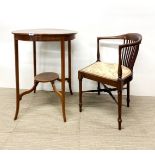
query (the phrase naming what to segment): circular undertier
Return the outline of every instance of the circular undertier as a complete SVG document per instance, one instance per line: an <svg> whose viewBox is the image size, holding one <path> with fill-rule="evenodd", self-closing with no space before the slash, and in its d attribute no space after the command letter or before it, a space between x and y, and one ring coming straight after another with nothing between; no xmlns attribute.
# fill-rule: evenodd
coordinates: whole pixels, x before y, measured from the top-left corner
<svg viewBox="0 0 155 155"><path fill-rule="evenodd" d="M34 77L35 81L40 82L51 82L56 80L60 77L59 76L57 73L51 72L45 72L41 73L37 75Z"/></svg>

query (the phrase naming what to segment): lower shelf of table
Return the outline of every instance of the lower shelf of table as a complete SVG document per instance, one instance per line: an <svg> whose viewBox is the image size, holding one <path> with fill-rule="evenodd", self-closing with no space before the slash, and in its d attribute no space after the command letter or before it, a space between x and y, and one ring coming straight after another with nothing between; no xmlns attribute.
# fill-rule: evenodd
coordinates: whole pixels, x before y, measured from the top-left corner
<svg viewBox="0 0 155 155"><path fill-rule="evenodd" d="M51 82L59 79L59 75L57 73L53 72L45 72L41 73L35 76L34 79L36 82Z"/></svg>

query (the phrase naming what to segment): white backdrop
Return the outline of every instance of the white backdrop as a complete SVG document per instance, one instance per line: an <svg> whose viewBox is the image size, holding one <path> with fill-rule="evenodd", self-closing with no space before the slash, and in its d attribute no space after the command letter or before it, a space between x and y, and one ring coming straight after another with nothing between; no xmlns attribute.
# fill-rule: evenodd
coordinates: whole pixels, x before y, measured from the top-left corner
<svg viewBox="0 0 155 155"><path fill-rule="evenodd" d="M155 16L154 1L152 0L97 0L88 0L90 1L82 0L38 0L0 0L0 87L4 87L15 88L14 57L14 47L13 36L11 33L13 30L35 28L57 28L74 30L78 32L76 39L72 41L72 77L73 91L78 91L78 78L77 74L79 69L95 61L96 59L96 37L99 36L116 35L131 32L137 32L142 34L143 39L134 69L134 79L131 84L131 95L155 96L155 45L154 41L155 29ZM39 73L45 71L55 71L60 73L60 60L59 43L44 43L42 42L37 44L37 72ZM32 43L28 42L20 42L19 46L20 58L20 88L30 88L33 83ZM96 88L96 83L85 80L84 89L92 88ZM38 89L50 90L50 85L46 84L40 84ZM111 59L115 56L109 53L108 58ZM66 82L66 89L68 92L68 86ZM59 88L59 83L56 84ZM103 50L104 56L105 54Z"/></svg>

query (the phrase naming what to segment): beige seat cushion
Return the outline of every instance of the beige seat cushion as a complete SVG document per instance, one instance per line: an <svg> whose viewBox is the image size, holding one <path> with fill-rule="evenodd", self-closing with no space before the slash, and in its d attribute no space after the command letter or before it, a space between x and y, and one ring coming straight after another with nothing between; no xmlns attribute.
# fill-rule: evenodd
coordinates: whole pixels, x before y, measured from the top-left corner
<svg viewBox="0 0 155 155"><path fill-rule="evenodd" d="M93 65L88 66L81 70L83 72L94 75L102 77L108 79L116 81L118 80L118 64L114 64L101 62L96 62L92 64ZM122 65L122 79L124 79L129 76L131 75L131 70L128 68Z"/></svg>

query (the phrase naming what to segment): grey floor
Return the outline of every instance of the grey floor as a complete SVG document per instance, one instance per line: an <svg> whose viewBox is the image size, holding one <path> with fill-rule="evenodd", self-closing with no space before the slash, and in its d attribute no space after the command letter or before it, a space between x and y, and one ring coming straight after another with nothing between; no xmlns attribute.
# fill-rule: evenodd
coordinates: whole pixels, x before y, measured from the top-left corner
<svg viewBox="0 0 155 155"><path fill-rule="evenodd" d="M122 125L123 129L120 131L117 130L117 106L108 95L86 94L83 95L83 112L79 114L78 107L78 94L76 93L72 96L66 93L66 106L67 122L64 124L62 117L60 102L58 98L54 93L45 91L39 91L35 94L32 93L26 96L24 96L21 102L20 110L18 120L14 121L13 119L15 110L15 89L7 89L1 88L0 91L0 149L155 149L155 97L139 97L131 96L131 104L130 108L126 108L125 95L123 98L123 113L122 117L123 121Z"/></svg>

